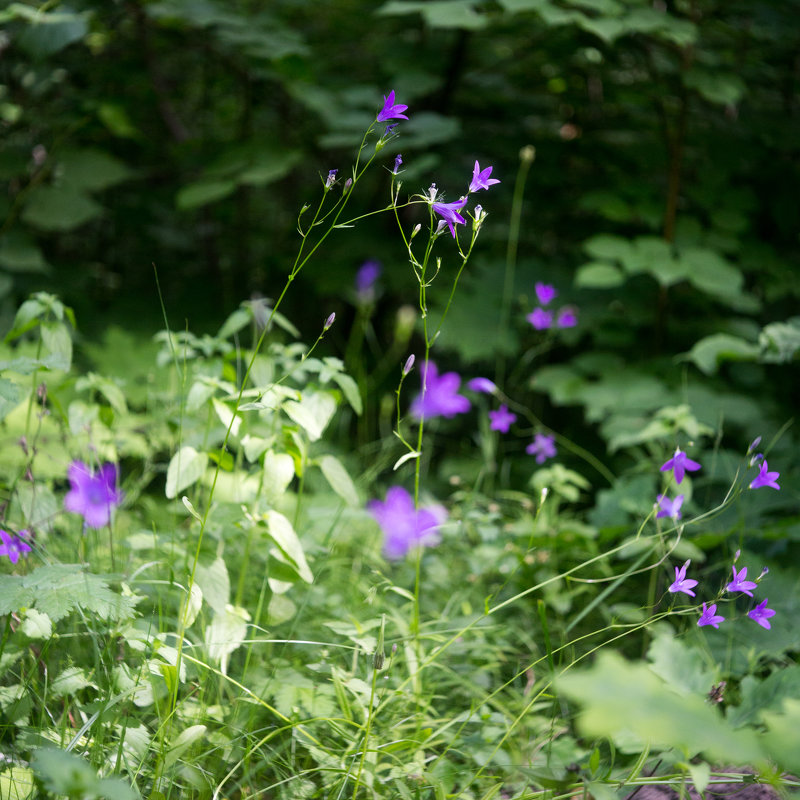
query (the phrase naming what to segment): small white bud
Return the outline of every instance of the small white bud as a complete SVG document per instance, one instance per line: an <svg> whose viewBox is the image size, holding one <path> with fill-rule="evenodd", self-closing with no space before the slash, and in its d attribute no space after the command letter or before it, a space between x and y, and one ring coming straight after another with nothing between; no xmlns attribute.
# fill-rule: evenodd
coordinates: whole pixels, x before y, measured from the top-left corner
<svg viewBox="0 0 800 800"><path fill-rule="evenodd" d="M335 320L335 311L328 316L328 317L324 325L323 332L327 331L333 324Z"/></svg>

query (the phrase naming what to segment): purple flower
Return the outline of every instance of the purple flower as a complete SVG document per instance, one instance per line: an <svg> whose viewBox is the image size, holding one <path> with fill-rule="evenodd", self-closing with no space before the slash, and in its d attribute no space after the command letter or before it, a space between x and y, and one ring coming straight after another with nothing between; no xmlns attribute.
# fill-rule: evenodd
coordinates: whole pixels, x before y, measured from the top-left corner
<svg viewBox="0 0 800 800"><path fill-rule="evenodd" d="M534 441L526 447L526 453L536 456L536 462L540 464L545 462L549 458L555 457L557 451L554 442L554 437L550 435L538 433L534 436Z"/></svg>
<svg viewBox="0 0 800 800"><path fill-rule="evenodd" d="M463 196L459 201L448 203L440 203L434 202L431 207L435 213L442 217L447 224L454 238L456 237L455 224L466 224L466 220L458 212L466 205L468 198Z"/></svg>
<svg viewBox="0 0 800 800"><path fill-rule="evenodd" d="M490 423L490 429L499 431L504 433L508 432L510 425L516 421L517 415L510 411L506 405L502 404L498 410L494 411L489 411Z"/></svg>
<svg viewBox="0 0 800 800"><path fill-rule="evenodd" d="M411 495L402 487L392 487L387 492L385 502L375 500L368 502L367 509L382 529L384 536L383 552L386 558L393 560L401 558L414 546L423 545L429 546L438 544L440 537L438 529L446 520L446 512L439 506L416 509Z"/></svg>
<svg viewBox="0 0 800 800"><path fill-rule="evenodd" d="M382 139L386 139L394 134L394 130L399 123L393 123L386 126Z"/></svg>
<svg viewBox="0 0 800 800"><path fill-rule="evenodd" d="M537 330L543 330L548 329L552 326L553 318L552 313L541 308L536 307L526 318L531 325Z"/></svg>
<svg viewBox="0 0 800 800"><path fill-rule="evenodd" d="M568 307L566 307L561 309L558 313L556 324L561 329L574 327L578 324L577 316L574 310Z"/></svg>
<svg viewBox="0 0 800 800"><path fill-rule="evenodd" d="M460 376L454 372L450 372L440 375L436 366L432 361L421 367L422 390L413 401L411 407L411 414L417 419L428 418L440 416L451 418L457 414L467 412L470 408L470 402L465 396L457 394L461 381Z"/></svg>
<svg viewBox="0 0 800 800"><path fill-rule="evenodd" d="M746 580L747 572L747 568L745 567L740 570L738 574L734 565L733 568L733 579L726 587L727 592L735 592L740 591L749 596L754 597L750 590L758 587L756 582Z"/></svg>
<svg viewBox="0 0 800 800"><path fill-rule="evenodd" d="M681 509L684 499L683 494L677 496L674 500L670 500L667 495L658 495L657 500L659 509L655 518L661 518L668 517L672 519L677 520L681 518Z"/></svg>
<svg viewBox="0 0 800 800"><path fill-rule="evenodd" d="M397 154L395 158L394 165L392 172L393 175L397 175L400 168L403 162L401 154Z"/></svg>
<svg viewBox="0 0 800 800"><path fill-rule="evenodd" d="M395 97L395 93L393 89L388 96L384 96L384 104L376 119L380 123L392 119L408 119L408 117L401 112L407 111L408 106L394 103Z"/></svg>
<svg viewBox="0 0 800 800"><path fill-rule="evenodd" d="M4 530L0 530L0 556L7 556L12 564L16 564L20 557L27 557L27 553L32 550L25 540L28 531L22 531L17 535L8 533Z"/></svg>
<svg viewBox="0 0 800 800"><path fill-rule="evenodd" d="M698 581L691 579L686 579L686 571L688 566L692 560L687 560L681 568L675 567L675 579L668 589L669 592L674 593L682 592L694 598L695 594L691 589L696 586Z"/></svg>
<svg viewBox="0 0 800 800"><path fill-rule="evenodd" d="M333 169L329 171L327 178L325 182L325 188L329 190L335 182L338 171L337 169Z"/></svg>
<svg viewBox="0 0 800 800"><path fill-rule="evenodd" d="M117 476L117 466L106 462L95 475L82 461L73 461L68 468L68 478L72 487L65 497L64 503L66 510L83 515L87 527L99 528L109 523L112 510L122 502L122 492L116 488Z"/></svg>
<svg viewBox="0 0 800 800"><path fill-rule="evenodd" d="M757 436L751 443L748 448L747 453L748 455L754 452L760 443L762 438L761 436Z"/></svg>
<svg viewBox="0 0 800 800"><path fill-rule="evenodd" d="M684 477L686 471L696 471L702 468L699 463L689 459L686 453L677 448L674 456L661 466L660 471L666 471L672 469L675 477L676 483L680 484Z"/></svg>
<svg viewBox="0 0 800 800"><path fill-rule="evenodd" d="M758 476L750 483L750 488L753 489L764 487L770 487L780 491L780 487L777 482L780 473L776 471L768 471L768 463L765 461L761 464Z"/></svg>
<svg viewBox="0 0 800 800"><path fill-rule="evenodd" d="M765 598L762 602L749 612L747 616L766 629L770 630L771 626L768 619L777 613L773 610L767 608L768 598Z"/></svg>
<svg viewBox="0 0 800 800"><path fill-rule="evenodd" d="M467 384L467 388L475 392L491 394L495 392L497 388L493 382L487 378L483 377L477 377L470 380Z"/></svg>
<svg viewBox="0 0 800 800"><path fill-rule="evenodd" d="M710 625L717 629L719 628L719 624L726 619L720 615L716 615L716 604L713 604L707 608L704 601L702 612L700 618L697 623L698 626Z"/></svg>
<svg viewBox="0 0 800 800"><path fill-rule="evenodd" d="M548 305L558 294L557 290L551 285L540 282L535 283L535 291L538 299L541 305Z"/></svg>
<svg viewBox="0 0 800 800"><path fill-rule="evenodd" d="M473 171L473 176L469 188L469 192L473 193L483 189L487 189L492 185L500 183L499 180L490 178L493 168L490 166L481 171L478 161L476 159Z"/></svg>
<svg viewBox="0 0 800 800"><path fill-rule="evenodd" d="M373 302L375 293L374 288L375 284L382 272L382 266L380 262L376 260L367 260L362 265L357 272L355 280L355 286L358 299L361 303Z"/></svg>

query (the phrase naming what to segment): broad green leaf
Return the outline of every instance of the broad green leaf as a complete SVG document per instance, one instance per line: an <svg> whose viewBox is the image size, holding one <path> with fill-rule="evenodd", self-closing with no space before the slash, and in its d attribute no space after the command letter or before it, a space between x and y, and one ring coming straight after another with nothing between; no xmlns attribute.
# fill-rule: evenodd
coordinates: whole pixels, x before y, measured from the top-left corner
<svg viewBox="0 0 800 800"><path fill-rule="evenodd" d="M233 436L237 436L242 420L240 416L234 414L231 408L214 396L211 399L214 410L226 430L230 429Z"/></svg>
<svg viewBox="0 0 800 800"><path fill-rule="evenodd" d="M31 639L49 639L52 634L52 622L46 614L40 612L33 608L30 608L25 611L23 620L19 628L24 635Z"/></svg>
<svg viewBox="0 0 800 800"><path fill-rule="evenodd" d="M205 641L209 658L220 663L220 669L223 674L227 675L228 658L245 640L247 636L247 624L250 620L250 615L246 609L231 605L227 605L221 612L217 612L205 632Z"/></svg>
<svg viewBox="0 0 800 800"><path fill-rule="evenodd" d="M101 395L118 414L123 414L127 412L127 406L124 393L118 384L102 375L92 372L88 372L87 374L76 381L76 391L85 391L96 392Z"/></svg>
<svg viewBox="0 0 800 800"><path fill-rule="evenodd" d="M4 378L0 377L0 421L21 402L23 395L23 390L16 384Z"/></svg>
<svg viewBox="0 0 800 800"><path fill-rule="evenodd" d="M268 534L278 546L280 550L292 563L296 568L301 579L308 583L313 583L313 575L308 566L302 546L290 522L285 516L274 510L266 512L265 518Z"/></svg>
<svg viewBox="0 0 800 800"><path fill-rule="evenodd" d="M629 240L616 235L604 234L598 234L585 241L583 245L584 250L593 258L598 260L623 262L631 258L632 252L632 246Z"/></svg>
<svg viewBox="0 0 800 800"><path fill-rule="evenodd" d="M577 272L575 278L575 286L579 288L614 288L623 284L626 279L623 273L615 266L611 264L599 262L591 262L580 267Z"/></svg>
<svg viewBox="0 0 800 800"><path fill-rule="evenodd" d="M166 489L165 493L167 498L172 499L177 497L178 493L190 486L202 477L208 461L206 453L198 453L192 446L184 446L171 459L167 470Z"/></svg>
<svg viewBox="0 0 800 800"><path fill-rule="evenodd" d="M321 391L315 392L304 392L300 401L286 401L282 407L285 412L292 420L300 425L306 432L310 441L318 441L336 409L336 402L330 393Z"/></svg>
<svg viewBox="0 0 800 800"><path fill-rule="evenodd" d="M710 102L722 105L735 105L740 101L746 90L744 82L736 75L732 73L726 74L718 70L712 72L698 67L693 67L680 73L685 87L697 90L700 95Z"/></svg>
<svg viewBox="0 0 800 800"><path fill-rule="evenodd" d="M699 649L691 648L685 644L685 640L676 638L673 634L660 633L652 643L647 654L653 672L661 678L674 690L685 695L693 694L701 698L705 697L713 683L719 679L717 673L708 667L707 658Z"/></svg>
<svg viewBox="0 0 800 800"><path fill-rule="evenodd" d="M295 616L297 609L295 603L282 594L273 594L270 599L267 611L268 621L270 625L278 625L291 619Z"/></svg>
<svg viewBox="0 0 800 800"><path fill-rule="evenodd" d="M474 0L429 0L425 2L415 2L408 0L390 0L378 9L378 15L399 15L418 12L422 15L426 23L432 27L451 28L457 28L469 30L477 30L486 26L488 21L486 16L477 12L475 8L477 4Z"/></svg>
<svg viewBox="0 0 800 800"><path fill-rule="evenodd" d="M359 497L355 486L353 482L345 468L338 459L331 455L324 455L317 459L317 461L323 474L331 487L347 504L354 507L360 505Z"/></svg>
<svg viewBox="0 0 800 800"><path fill-rule="evenodd" d="M28 767L12 765L8 768L0 772L0 797L4 800L26 800L34 796L35 784L33 771Z"/></svg>
<svg viewBox="0 0 800 800"><path fill-rule="evenodd" d="M263 470L263 487L268 502L275 503L284 493L295 474L294 458L285 453L278 453L270 450L264 455Z"/></svg>
<svg viewBox="0 0 800 800"><path fill-rule="evenodd" d="M48 267L41 250L35 242L23 233L13 230L0 236L0 266L12 272L46 272Z"/></svg>
<svg viewBox="0 0 800 800"><path fill-rule="evenodd" d="M63 174L64 183L76 189L88 191L99 191L124 181L131 177L133 173L124 163L102 150L89 148L76 150L67 150L60 154L59 161Z"/></svg>
<svg viewBox="0 0 800 800"><path fill-rule="evenodd" d="M92 688L97 689L97 685L90 680L84 670L78 667L68 667L57 675L50 685L49 690L55 697L64 697L75 694L79 691L86 688Z"/></svg>
<svg viewBox="0 0 800 800"><path fill-rule="evenodd" d="M72 341L66 325L62 322L50 321L43 321L40 326L42 342L47 351L57 360L58 368L64 371L69 371L72 359Z"/></svg>
<svg viewBox="0 0 800 800"><path fill-rule="evenodd" d="M795 317L785 322L774 322L765 326L759 336L759 345L761 349L759 361L769 363L786 363L792 361L800 348L800 317Z"/></svg>
<svg viewBox="0 0 800 800"><path fill-rule="evenodd" d="M756 345L729 334L719 333L706 337L695 344L685 358L693 363L703 372L708 375L712 375L717 372L721 364L727 361L754 361L758 359L760 348Z"/></svg>
<svg viewBox="0 0 800 800"><path fill-rule="evenodd" d="M176 197L176 205L179 210L187 210L199 207L227 197L234 192L236 185L233 180L202 180L186 186L179 191Z"/></svg>
<svg viewBox="0 0 800 800"><path fill-rule="evenodd" d="M207 726L198 724L185 729L179 735L172 743L164 758L164 763L168 766L174 763L196 742L203 738L207 730Z"/></svg>
<svg viewBox="0 0 800 800"><path fill-rule="evenodd" d="M27 19L29 24L16 39L16 44L34 59L44 59L60 51L69 45L82 39L88 32L89 13L73 13L66 11L44 12L30 8L20 3L13 3L11 10L16 10L19 16ZM31 10L34 14L27 14Z"/></svg>
<svg viewBox="0 0 800 800"><path fill-rule="evenodd" d="M356 414L360 416L363 411L362 399L355 380L350 376L342 372L337 372L332 375L332 379L338 384L349 404Z"/></svg>
<svg viewBox="0 0 800 800"><path fill-rule="evenodd" d="M795 771L800 770L800 700L796 698L785 698L781 712L766 711L761 715L767 727L767 732L763 734L764 744L771 758L777 761L779 765L786 769Z"/></svg>
<svg viewBox="0 0 800 800"><path fill-rule="evenodd" d="M229 601L230 591L230 580L225 562L221 557L208 564L202 562L198 563L195 572L195 580L202 591L202 595L212 609L218 613L223 613Z"/></svg>
<svg viewBox="0 0 800 800"><path fill-rule="evenodd" d="M740 702L738 706L728 708L727 718L735 726L759 723L763 711L772 711L779 712L785 700L800 697L800 666L795 664L785 666L773 672L763 680L749 675L745 676L740 683Z"/></svg>
<svg viewBox="0 0 800 800"><path fill-rule="evenodd" d="M72 230L100 216L104 209L85 192L66 186L39 186L30 193L21 216L24 221L42 230L64 232Z"/></svg>

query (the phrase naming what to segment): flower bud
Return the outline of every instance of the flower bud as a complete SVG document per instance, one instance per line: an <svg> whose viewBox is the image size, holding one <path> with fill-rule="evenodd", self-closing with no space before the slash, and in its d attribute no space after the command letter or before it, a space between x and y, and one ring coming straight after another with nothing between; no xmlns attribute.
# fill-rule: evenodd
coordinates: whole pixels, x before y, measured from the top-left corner
<svg viewBox="0 0 800 800"><path fill-rule="evenodd" d="M519 156L521 161L527 163L531 163L534 161L536 152L534 147L532 145L528 145L521 148Z"/></svg>
<svg viewBox="0 0 800 800"><path fill-rule="evenodd" d="M410 239L411 238L412 239L418 234L422 227L420 223L417 223L412 231Z"/></svg>
<svg viewBox="0 0 800 800"><path fill-rule="evenodd" d="M397 175L399 169L403 162L401 154L398 154L395 159L394 166L392 172L393 175Z"/></svg>
<svg viewBox="0 0 800 800"><path fill-rule="evenodd" d="M411 354L407 359L405 363L402 371L403 377L407 376L413 368L415 360L415 355Z"/></svg>
<svg viewBox="0 0 800 800"><path fill-rule="evenodd" d="M324 325L323 332L327 331L333 324L335 320L335 311L328 316L328 317Z"/></svg>
<svg viewBox="0 0 800 800"><path fill-rule="evenodd" d="M333 169L329 171L327 178L325 182L325 189L328 190L331 188L335 181L338 170L337 169Z"/></svg>
<svg viewBox="0 0 800 800"><path fill-rule="evenodd" d="M345 182L343 189L343 193L346 194L351 188L353 183L352 178L348 178Z"/></svg>

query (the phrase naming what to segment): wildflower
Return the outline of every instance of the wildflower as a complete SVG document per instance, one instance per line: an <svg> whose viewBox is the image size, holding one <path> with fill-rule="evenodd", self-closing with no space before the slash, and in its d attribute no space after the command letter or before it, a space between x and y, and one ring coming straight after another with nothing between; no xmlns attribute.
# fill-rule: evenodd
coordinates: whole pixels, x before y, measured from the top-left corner
<svg viewBox="0 0 800 800"><path fill-rule="evenodd" d="M691 589L696 586L699 581L692 579L686 579L686 571L688 566L692 560L687 560L681 568L675 567L675 579L668 589L669 592L674 593L682 592L692 597L696 595Z"/></svg>
<svg viewBox="0 0 800 800"><path fill-rule="evenodd" d="M439 527L446 521L446 512L439 506L415 509L413 498L403 487L392 487L387 492L385 502L374 500L367 504L367 509L381 527L384 537L383 552L386 558L394 560L401 558L414 546L433 546L440 541Z"/></svg>
<svg viewBox="0 0 800 800"><path fill-rule="evenodd" d="M397 175L400 168L403 162L401 154L397 154L395 158L394 165L392 172L393 175Z"/></svg>
<svg viewBox="0 0 800 800"><path fill-rule="evenodd" d="M677 448L674 456L661 466L660 471L666 471L672 469L675 477L676 483L680 484L684 477L686 471L696 471L701 469L701 464L690 459L684 452Z"/></svg>
<svg viewBox="0 0 800 800"><path fill-rule="evenodd" d="M477 392L490 394L494 393L497 389L496 385L490 380L484 377L477 377L470 380L467 384L467 388L473 391Z"/></svg>
<svg viewBox="0 0 800 800"><path fill-rule="evenodd" d="M710 625L717 629L719 628L719 624L726 619L720 615L716 615L716 604L712 604L707 609L705 601L700 618L697 623L698 626Z"/></svg>
<svg viewBox="0 0 800 800"><path fill-rule="evenodd" d="M458 201L450 203L432 203L432 208L435 213L442 217L444 222L447 224L454 238L456 237L455 224L466 224L466 220L458 213L466 205L468 197L464 196Z"/></svg>
<svg viewBox="0 0 800 800"><path fill-rule="evenodd" d="M563 329L577 326L577 316L574 310L568 307L559 310L556 323L557 327Z"/></svg>
<svg viewBox="0 0 800 800"><path fill-rule="evenodd" d="M762 438L761 436L757 436L751 443L748 448L747 453L748 455L754 452L760 443Z"/></svg>
<svg viewBox="0 0 800 800"><path fill-rule="evenodd" d="M490 178L493 167L490 166L481 171L477 159L474 166L472 179L469 188L469 192L473 193L483 189L487 189L492 185L500 183L499 180Z"/></svg>
<svg viewBox="0 0 800 800"><path fill-rule="evenodd" d="M499 431L504 433L508 432L510 425L516 421L517 415L510 411L506 405L502 404L498 410L494 411L489 411L490 423L490 429Z"/></svg>
<svg viewBox="0 0 800 800"><path fill-rule="evenodd" d="M557 290L551 285L540 282L535 283L535 291L538 299L541 305L548 305L558 294Z"/></svg>
<svg viewBox="0 0 800 800"><path fill-rule="evenodd" d="M408 375L412 369L414 365L415 359L415 355L411 354L407 359L403 367L402 373L404 377Z"/></svg>
<svg viewBox="0 0 800 800"><path fill-rule="evenodd" d="M329 171L327 178L325 182L325 189L330 189L335 182L338 171L337 169L333 169Z"/></svg>
<svg viewBox="0 0 800 800"><path fill-rule="evenodd" d="M388 96L384 96L384 104L376 119L380 123L392 119L408 119L408 117L403 113L409 106L395 103L395 93L393 89Z"/></svg>
<svg viewBox="0 0 800 800"><path fill-rule="evenodd" d="M540 464L545 462L549 458L555 457L557 451L554 442L554 437L550 435L539 433L534 436L534 441L526 447L526 453L536 456L536 462Z"/></svg>
<svg viewBox="0 0 800 800"><path fill-rule="evenodd" d="M394 135L394 130L398 125L400 123L393 123L386 126L382 139L386 139Z"/></svg>
<svg viewBox="0 0 800 800"><path fill-rule="evenodd" d="M749 596L754 597L750 590L758 587L756 582L746 580L747 572L747 568L743 567L738 573L734 565L733 568L733 579L726 587L727 592L735 592L740 591Z"/></svg>
<svg viewBox="0 0 800 800"><path fill-rule="evenodd" d="M553 318L552 313L541 308L536 307L533 312L525 317L536 330L543 330L548 329L552 326Z"/></svg>
<svg viewBox="0 0 800 800"><path fill-rule="evenodd" d="M65 497L64 504L68 511L81 514L84 518L86 526L99 529L110 522L112 509L122 502L122 492L116 488L117 476L117 466L110 463L104 464L96 475L82 461L73 461L68 468L68 478L72 487Z"/></svg>
<svg viewBox="0 0 800 800"><path fill-rule="evenodd" d="M780 491L780 487L777 482L777 478L781 475L776 471L768 471L768 463L765 461L761 464L758 476L751 482L749 488L754 489L764 487L769 487Z"/></svg>
<svg viewBox="0 0 800 800"><path fill-rule="evenodd" d="M373 301L375 294L375 285L382 272L382 266L380 262L375 260L366 260L356 273L355 284L357 297L360 303L365 304Z"/></svg>
<svg viewBox="0 0 800 800"><path fill-rule="evenodd" d="M327 318L324 324L323 332L327 331L333 324L335 320L335 312L332 312Z"/></svg>
<svg viewBox="0 0 800 800"><path fill-rule="evenodd" d="M474 209L473 226L475 230L479 230L483 223L487 215L487 212L485 212L480 204L477 204Z"/></svg>
<svg viewBox="0 0 800 800"><path fill-rule="evenodd" d="M27 558L27 553L31 551L31 547L25 540L28 531L20 531L18 535L8 533L4 530L0 530L0 556L7 556L12 564L16 564L21 556Z"/></svg>
<svg viewBox="0 0 800 800"><path fill-rule="evenodd" d="M766 629L770 629L771 625L768 619L773 616L777 613L772 609L767 608L768 597L766 598L746 615Z"/></svg>
<svg viewBox="0 0 800 800"><path fill-rule="evenodd" d="M470 401L465 397L457 393L462 379L456 372L450 372L439 375L436 365L431 361L421 367L422 379L422 390L413 401L411 407L411 414L417 419L441 416L451 418L457 414L467 412L470 407Z"/></svg>
<svg viewBox="0 0 800 800"><path fill-rule="evenodd" d="M666 495L661 494L657 496L658 511L655 518L661 518L668 517L672 519L677 520L681 518L681 509L684 499L683 494L677 496L674 500L670 500Z"/></svg>

